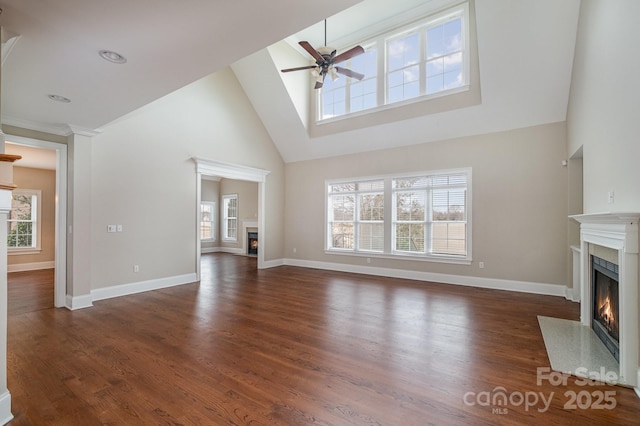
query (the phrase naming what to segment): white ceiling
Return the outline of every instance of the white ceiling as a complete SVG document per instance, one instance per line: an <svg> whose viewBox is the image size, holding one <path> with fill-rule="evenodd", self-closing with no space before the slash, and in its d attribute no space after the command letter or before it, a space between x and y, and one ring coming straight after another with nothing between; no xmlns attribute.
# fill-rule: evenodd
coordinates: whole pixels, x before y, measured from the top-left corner
<svg viewBox="0 0 640 426"><path fill-rule="evenodd" d="M258 0L226 1L198 0L181 1L169 0L1 0L0 24L3 28L20 36L3 66L2 113L5 123L35 123L52 126L71 125L86 129L96 129L152 101L211 73L226 67L233 62L356 3L359 0L324 0L320 2L304 2L297 0ZM125 65L109 63L99 57L98 52L103 49L114 50L129 59ZM70 104L54 102L46 97L50 94L56 94L72 99Z"/></svg>
<svg viewBox="0 0 640 426"><path fill-rule="evenodd" d="M295 161L492 132L565 120L580 0L476 0L477 33L482 97L482 105L383 124L373 123L365 128L313 138L307 132L307 119L299 113L305 102L289 88L293 86L307 88L301 76L283 76L277 69L284 60L290 66L307 65L308 55L276 42L285 39L294 47L299 39L307 39L315 45L323 44L323 19L327 18L329 45L344 47L446 0L324 0L320 2L302 2L298 0L191 1L145 0L128 1L122 0L0 0L3 11L0 21L4 29L20 35L4 64L2 78L2 122L38 129L78 127L84 129L98 129L148 103L230 64L286 162ZM127 64L119 65L104 61L97 55L100 49L115 50L128 58ZM64 104L48 100L49 93L69 97L73 102ZM334 13L354 5L340 16ZM260 70L260 79L255 79L256 67ZM297 63L290 63L292 52Z"/></svg>
<svg viewBox="0 0 640 426"><path fill-rule="evenodd" d="M286 162L341 155L495 132L556 122L565 121L569 96L580 0L475 0L481 100L480 105L381 124L372 120L367 127L310 138L304 117L295 116L295 92L301 91L299 82L293 82L293 73L283 74L276 72L285 56L286 46L276 45L269 48L269 55L255 54L236 62L232 67ZM395 23L393 17L411 17L415 19L431 5L446 3L446 0L432 0L424 3L407 0L392 3L384 0L366 0L341 14L357 18L369 13L373 23L384 23L383 16L391 27ZM290 45L301 39L322 36L322 28L317 25L287 39ZM256 68L263 69L272 68L271 73L262 72L260 81L252 77ZM299 62L289 66L308 65L308 55L302 51ZM335 30L348 47L354 40ZM381 25L373 24L371 33L379 32ZM369 9L370 4L374 5L375 15ZM336 41L334 47L346 47ZM416 7L405 10L399 6ZM329 22L338 20L330 17ZM279 108L272 107L275 102Z"/></svg>

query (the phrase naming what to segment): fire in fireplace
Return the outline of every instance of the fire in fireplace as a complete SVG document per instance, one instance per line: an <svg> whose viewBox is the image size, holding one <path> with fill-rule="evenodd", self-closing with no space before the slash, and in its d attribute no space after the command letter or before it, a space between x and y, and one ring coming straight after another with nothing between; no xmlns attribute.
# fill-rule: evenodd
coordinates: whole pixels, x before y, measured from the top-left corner
<svg viewBox="0 0 640 426"><path fill-rule="evenodd" d="M618 283L618 266L596 256L592 256L593 307L593 312L592 327L594 331L613 355L615 359L619 361L619 306Z"/></svg>
<svg viewBox="0 0 640 426"><path fill-rule="evenodd" d="M253 255L257 255L258 253L258 233L256 232L248 232L248 241L247 250L248 254Z"/></svg>

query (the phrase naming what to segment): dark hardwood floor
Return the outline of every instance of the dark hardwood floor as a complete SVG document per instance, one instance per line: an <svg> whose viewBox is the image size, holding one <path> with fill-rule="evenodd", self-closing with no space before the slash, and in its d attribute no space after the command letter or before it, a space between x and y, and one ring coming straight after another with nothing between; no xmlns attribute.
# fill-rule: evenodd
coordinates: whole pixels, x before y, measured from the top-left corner
<svg viewBox="0 0 640 426"><path fill-rule="evenodd" d="M45 269L41 270L20 272L13 272L8 274L8 306L8 315L15 315L45 309L49 309L54 307L54 269Z"/></svg>
<svg viewBox="0 0 640 426"><path fill-rule="evenodd" d="M588 385L569 377L566 384L537 383L537 368L550 366L536 318L537 314L570 319L578 318L578 305L560 298L290 267L256 270L256 258L221 254L203 255L201 282L96 302L94 307L71 312L65 309L42 309L10 314L8 324L8 385L12 395L13 425L222 425L269 424L296 425L425 425L538 424L623 425L640 424L640 401L631 389L616 386ZM504 406L491 404L501 390L509 398ZM609 392L608 404L595 404L599 394ZM551 400L548 407L540 400L534 405L533 396ZM572 410L571 395L577 395L579 406ZM10 294L9 307L16 302Z"/></svg>

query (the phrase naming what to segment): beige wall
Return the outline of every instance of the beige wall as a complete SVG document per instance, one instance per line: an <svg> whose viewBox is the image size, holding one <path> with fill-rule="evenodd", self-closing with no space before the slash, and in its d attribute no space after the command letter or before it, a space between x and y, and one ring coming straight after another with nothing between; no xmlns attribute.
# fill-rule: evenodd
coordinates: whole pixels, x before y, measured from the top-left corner
<svg viewBox="0 0 640 426"><path fill-rule="evenodd" d="M92 146L92 222L91 285L92 289L194 273L196 269L196 168L192 158L197 157L269 170L265 185L266 227L271 231L269 240L263 240L265 260L282 259L283 221L280 212L284 203L284 163L232 72L226 69L187 86L105 127L103 132L94 138ZM107 224L123 224L123 233L106 233ZM140 272L133 273L133 265L140 265Z"/></svg>
<svg viewBox="0 0 640 426"><path fill-rule="evenodd" d="M427 262L372 259L371 266L542 283L567 285L567 168L562 166L562 160L567 159L565 123L557 123L518 130L354 155L286 164L286 258L365 265L365 257L339 256L324 253L325 179L331 179L471 167L473 175L472 199L473 253L473 265L456 265ZM478 269L479 260L485 263L485 269Z"/></svg>
<svg viewBox="0 0 640 426"><path fill-rule="evenodd" d="M640 40L637 27L637 18L640 14L640 3L636 0L582 0L568 111L567 126L569 149L570 155L583 146L584 198L584 213L592 213L610 211L640 211L640 193L637 186L640 181L640 145L639 141L640 129L638 98L640 91ZM608 191L614 191L614 203L608 204Z"/></svg>
<svg viewBox="0 0 640 426"><path fill-rule="evenodd" d="M13 255L8 255L8 265L15 265L33 263L54 262L55 258L55 196L56 174L55 170L49 170L19 167L14 167L14 182L18 187L18 189L28 189L41 190L42 197L40 201L41 203L41 252L37 254Z"/></svg>

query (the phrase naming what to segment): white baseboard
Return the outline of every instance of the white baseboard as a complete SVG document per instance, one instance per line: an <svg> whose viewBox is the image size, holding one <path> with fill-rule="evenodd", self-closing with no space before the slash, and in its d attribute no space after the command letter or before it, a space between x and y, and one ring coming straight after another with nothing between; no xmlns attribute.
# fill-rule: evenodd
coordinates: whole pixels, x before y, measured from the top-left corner
<svg viewBox="0 0 640 426"><path fill-rule="evenodd" d="M4 425L10 422L13 418L11 411L11 396L8 390L0 395L0 425Z"/></svg>
<svg viewBox="0 0 640 426"><path fill-rule="evenodd" d="M205 247L201 248L201 254L210 253L216 253L221 251L221 247Z"/></svg>
<svg viewBox="0 0 640 426"><path fill-rule="evenodd" d="M195 273L191 273L182 275L151 280L131 283L91 290L91 296L93 300L101 300L155 290L174 286L196 282L197 278Z"/></svg>
<svg viewBox="0 0 640 426"><path fill-rule="evenodd" d="M234 254L246 255L247 253L241 248L220 247L219 247L218 248L217 252L220 252Z"/></svg>
<svg viewBox="0 0 640 426"><path fill-rule="evenodd" d="M279 259L275 260L265 261L260 265L260 269L266 269L285 265L285 260L283 259Z"/></svg>
<svg viewBox="0 0 640 426"><path fill-rule="evenodd" d="M575 302L580 302L580 297L579 292L573 292L575 291L571 288L566 288L565 294L565 298L568 300Z"/></svg>
<svg viewBox="0 0 640 426"><path fill-rule="evenodd" d="M11 273L12 272L18 272L38 270L51 269L55 268L55 261L48 261L46 262L23 263L19 264L11 264L7 265L7 272Z"/></svg>
<svg viewBox="0 0 640 426"><path fill-rule="evenodd" d="M81 309L88 308L93 306L92 301L92 297L89 293L89 295L76 296L66 295L66 303L65 307L70 310L76 310Z"/></svg>
<svg viewBox="0 0 640 426"><path fill-rule="evenodd" d="M283 264L294 266L371 275L442 283L492 289L512 291L565 297L567 286L551 284L499 279L436 273L366 266L295 259L285 259Z"/></svg>

